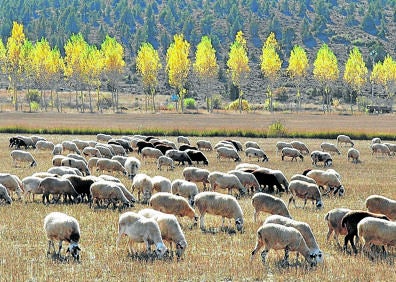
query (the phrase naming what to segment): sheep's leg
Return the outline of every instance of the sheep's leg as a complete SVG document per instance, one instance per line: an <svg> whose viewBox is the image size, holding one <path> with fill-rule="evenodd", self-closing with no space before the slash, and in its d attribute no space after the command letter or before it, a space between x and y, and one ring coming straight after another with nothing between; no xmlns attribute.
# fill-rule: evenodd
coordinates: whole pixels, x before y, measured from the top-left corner
<svg viewBox="0 0 396 282"><path fill-rule="evenodd" d="M47 255L51 253L51 245L55 253L55 249L54 244L52 240L48 240L48 246Z"/></svg>
<svg viewBox="0 0 396 282"><path fill-rule="evenodd" d="M289 249L287 245L285 248L285 253L283 261L282 259L282 264L283 266L287 266L289 265L288 261L289 257Z"/></svg>
<svg viewBox="0 0 396 282"><path fill-rule="evenodd" d="M261 253L262 263L265 264L266 257L269 251L270 250L265 250Z"/></svg>
<svg viewBox="0 0 396 282"><path fill-rule="evenodd" d="M254 222L256 222L257 216L257 215L259 212L258 211L254 211L254 212L253 216Z"/></svg>
<svg viewBox="0 0 396 282"><path fill-rule="evenodd" d="M251 259L250 257L251 262L253 258L254 257L257 251L259 251L264 244L262 240L259 237L256 244L256 245L254 249L251 253ZM262 262L265 262L265 258L264 256L264 261ZM261 255L263 255L262 253Z"/></svg>
<svg viewBox="0 0 396 282"><path fill-rule="evenodd" d="M62 243L62 239L61 241L60 239L59 244L58 254L57 254L59 258L63 258L61 256Z"/></svg>
<svg viewBox="0 0 396 282"><path fill-rule="evenodd" d="M205 229L204 217L205 213L202 213L200 216L200 229L204 231Z"/></svg>

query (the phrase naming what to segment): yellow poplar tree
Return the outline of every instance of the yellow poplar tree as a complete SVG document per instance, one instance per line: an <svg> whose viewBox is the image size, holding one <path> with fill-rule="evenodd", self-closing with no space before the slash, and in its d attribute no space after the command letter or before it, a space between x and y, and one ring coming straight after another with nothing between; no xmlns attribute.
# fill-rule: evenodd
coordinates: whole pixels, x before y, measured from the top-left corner
<svg viewBox="0 0 396 282"><path fill-rule="evenodd" d="M156 88L158 84L158 72L162 67L159 56L158 51L154 49L150 43L143 43L140 48L137 55L136 62L136 68L138 72L142 76L142 80L145 91L146 97L150 94L153 109L155 112L155 96ZM146 98L145 108L147 109L148 99Z"/></svg>
<svg viewBox="0 0 396 282"><path fill-rule="evenodd" d="M117 42L117 40L107 35L104 41L101 45L101 51L103 55L104 61L104 72L107 78L109 84L112 89L113 107L114 111L117 111L119 106L118 97L118 84L124 70L125 65L124 56L124 50L121 44Z"/></svg>
<svg viewBox="0 0 396 282"><path fill-rule="evenodd" d="M343 78L346 83L351 87L353 91L357 91L356 92L359 97L362 88L366 82L367 78L368 70L366 66L361 53L357 47L354 47L351 51L349 55L348 59L345 65L345 69ZM353 96L351 92L350 97L350 103L351 111L353 114L352 100Z"/></svg>
<svg viewBox="0 0 396 282"><path fill-rule="evenodd" d="M301 46L297 45L295 45L291 51L289 59L289 64L287 70L288 73L291 78L296 82L297 88L297 92L298 108L301 109L301 95L300 90L301 84L303 80L307 75L307 74L309 67L309 63L307 55L305 51Z"/></svg>
<svg viewBox="0 0 396 282"><path fill-rule="evenodd" d="M393 94L389 92L389 87L391 83L396 81L396 63L392 58L391 56L387 55L382 63L381 62L377 62L374 66L373 70L370 76L370 78L371 82L377 84L381 85L384 89L386 97L388 98L392 98Z"/></svg>
<svg viewBox="0 0 396 282"><path fill-rule="evenodd" d="M61 110L60 107L59 92L58 94L57 87L58 85L63 78L64 62L59 49L56 47L52 49L51 50L51 51L48 58L46 60L50 62L47 65L47 69L49 77L49 83L51 91L51 97L52 105L54 104L53 99L53 93L55 90L56 94L56 105L58 112Z"/></svg>
<svg viewBox="0 0 396 282"><path fill-rule="evenodd" d="M280 75L281 66L282 62L276 50L279 48L277 41L273 32L271 32L263 46L262 51L262 55L260 56L261 62L261 70L264 76L268 78L269 82L268 87L268 95L270 110L271 112L273 109L273 98L272 89Z"/></svg>
<svg viewBox="0 0 396 282"><path fill-rule="evenodd" d="M250 73L250 68L248 64L249 60L247 54L247 45L243 35L243 31L238 31L236 35L236 39L230 47L229 58L227 62L228 71L230 72L233 85L238 89L239 95L238 99L239 101L239 109L242 113L242 103L243 93L241 89L242 81L247 78L249 71Z"/></svg>
<svg viewBox="0 0 396 282"><path fill-rule="evenodd" d="M187 80L190 69L191 62L189 58L190 48L190 44L185 40L183 34L176 34L173 41L167 51L166 58L167 65L166 66L170 86L176 88L178 92L178 101L180 105L182 113L184 111L184 98L186 93L186 89L184 87Z"/></svg>
<svg viewBox="0 0 396 282"><path fill-rule="evenodd" d="M208 36L203 36L200 43L197 46L196 54L195 58L195 62L193 65L194 70L202 82L207 88L205 92L206 94L207 108L208 112L212 112L213 106L212 96L210 93L209 88L213 80L218 76L219 68L216 57L216 52L212 45L211 40Z"/></svg>
<svg viewBox="0 0 396 282"><path fill-rule="evenodd" d="M313 76L317 79L324 89L323 94L323 109L325 112L325 102L326 104L328 113L330 110L330 105L331 99L329 91L330 83L335 81L338 79L339 75L338 62L336 57L327 45L328 44L323 44L319 50L318 50L316 58L314 62Z"/></svg>

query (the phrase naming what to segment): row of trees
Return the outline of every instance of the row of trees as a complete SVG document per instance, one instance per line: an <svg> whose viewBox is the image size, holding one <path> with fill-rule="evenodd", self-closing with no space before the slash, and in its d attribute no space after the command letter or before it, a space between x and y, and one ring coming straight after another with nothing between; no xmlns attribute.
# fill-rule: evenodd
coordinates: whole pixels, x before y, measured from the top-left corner
<svg viewBox="0 0 396 282"><path fill-rule="evenodd" d="M46 94L47 89L51 94L51 105L60 103L54 103L53 93L56 92L56 100L59 100L57 88L66 83L76 91L76 105L81 99L81 111L84 111L84 91L88 91L89 111L94 110L91 92L96 90L99 108L99 91L104 80L112 91L112 103L114 110L118 110L118 84L124 73L124 47L108 35L99 48L86 42L81 33L72 35L64 46L66 56L62 57L57 47L52 48L44 38L34 43L25 38L22 24L15 22L5 46L0 40L0 57L1 69L8 76L16 111L18 108L18 87L22 86L28 89L36 88L40 90L43 106L47 107ZM178 104L182 112L184 111L184 98L189 94L186 86L193 73L201 81L210 111L212 107L211 98L211 88L218 78L219 70L216 54L209 37L203 36L196 49L195 62L191 62L191 46L182 34L176 34L166 53L166 70L169 86L176 89ZM271 112L273 109L274 89L278 86L279 78L286 72L296 85L296 98L301 101L300 87L311 68L306 52L302 47L295 45L290 53L287 69L283 70L279 54L280 48L274 33L270 33L263 45L260 60L260 69L267 84L266 99L268 99ZM396 62L388 55L383 62L376 62L370 76L359 49L355 47L351 51L344 68L343 81L359 96L362 88L368 82L382 86L388 98L392 97L391 87L396 80ZM233 85L237 88L239 110L242 111L242 102L244 98L244 88L249 81L250 70L247 43L242 31L238 31L229 51L227 62L227 70ZM140 76L146 97L146 109L150 102L155 111L155 96L157 91L159 71L162 67L159 52L149 43L143 43L137 53L136 60L136 69ZM339 79L340 73L337 58L327 44L323 44L317 53L313 64L312 73L318 84L323 90L323 110L329 112L332 101L330 88ZM351 110L353 101L351 96Z"/></svg>

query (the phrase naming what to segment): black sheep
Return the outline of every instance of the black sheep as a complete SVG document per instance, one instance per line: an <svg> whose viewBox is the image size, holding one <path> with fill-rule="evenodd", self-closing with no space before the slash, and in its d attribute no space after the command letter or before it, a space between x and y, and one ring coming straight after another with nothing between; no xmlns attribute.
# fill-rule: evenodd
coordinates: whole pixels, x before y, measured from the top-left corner
<svg viewBox="0 0 396 282"><path fill-rule="evenodd" d="M154 145L152 143L145 141L138 141L136 144L136 145L138 148L138 154L140 154L142 149L146 147L150 147L154 148Z"/></svg>
<svg viewBox="0 0 396 282"><path fill-rule="evenodd" d="M183 145L180 145L179 150L181 151L185 151L190 149L193 150L198 150L198 149L197 147L185 144L181 144Z"/></svg>
<svg viewBox="0 0 396 282"><path fill-rule="evenodd" d="M192 162L196 161L198 165L200 163L198 162L202 162L204 165L208 165L208 160L206 156L200 151L198 150L189 149L185 151L190 158Z"/></svg>
<svg viewBox="0 0 396 282"><path fill-rule="evenodd" d="M67 178L72 184L77 193L80 194L83 200L84 200L85 198L88 203L90 199L90 186L95 182L92 177L86 177L75 175L65 175L64 178Z"/></svg>
<svg viewBox="0 0 396 282"><path fill-rule="evenodd" d="M168 150L172 150L174 148L170 146L162 143L158 143L160 144L155 145L155 148L159 149L164 155L165 155L165 154Z"/></svg>
<svg viewBox="0 0 396 282"><path fill-rule="evenodd" d="M264 188L268 187L268 192L270 193L275 193L274 186L276 186L278 194L280 192L285 192L285 190L279 182L275 175L261 169L257 169L252 172L252 173L256 178L261 187Z"/></svg>

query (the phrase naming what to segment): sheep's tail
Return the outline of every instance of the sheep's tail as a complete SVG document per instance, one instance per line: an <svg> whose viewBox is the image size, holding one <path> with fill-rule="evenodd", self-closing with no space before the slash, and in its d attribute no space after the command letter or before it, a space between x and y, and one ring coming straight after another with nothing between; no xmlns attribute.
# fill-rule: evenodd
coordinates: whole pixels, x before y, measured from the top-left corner
<svg viewBox="0 0 396 282"><path fill-rule="evenodd" d="M329 213L327 213L324 218L325 221L328 221L329 215Z"/></svg>

